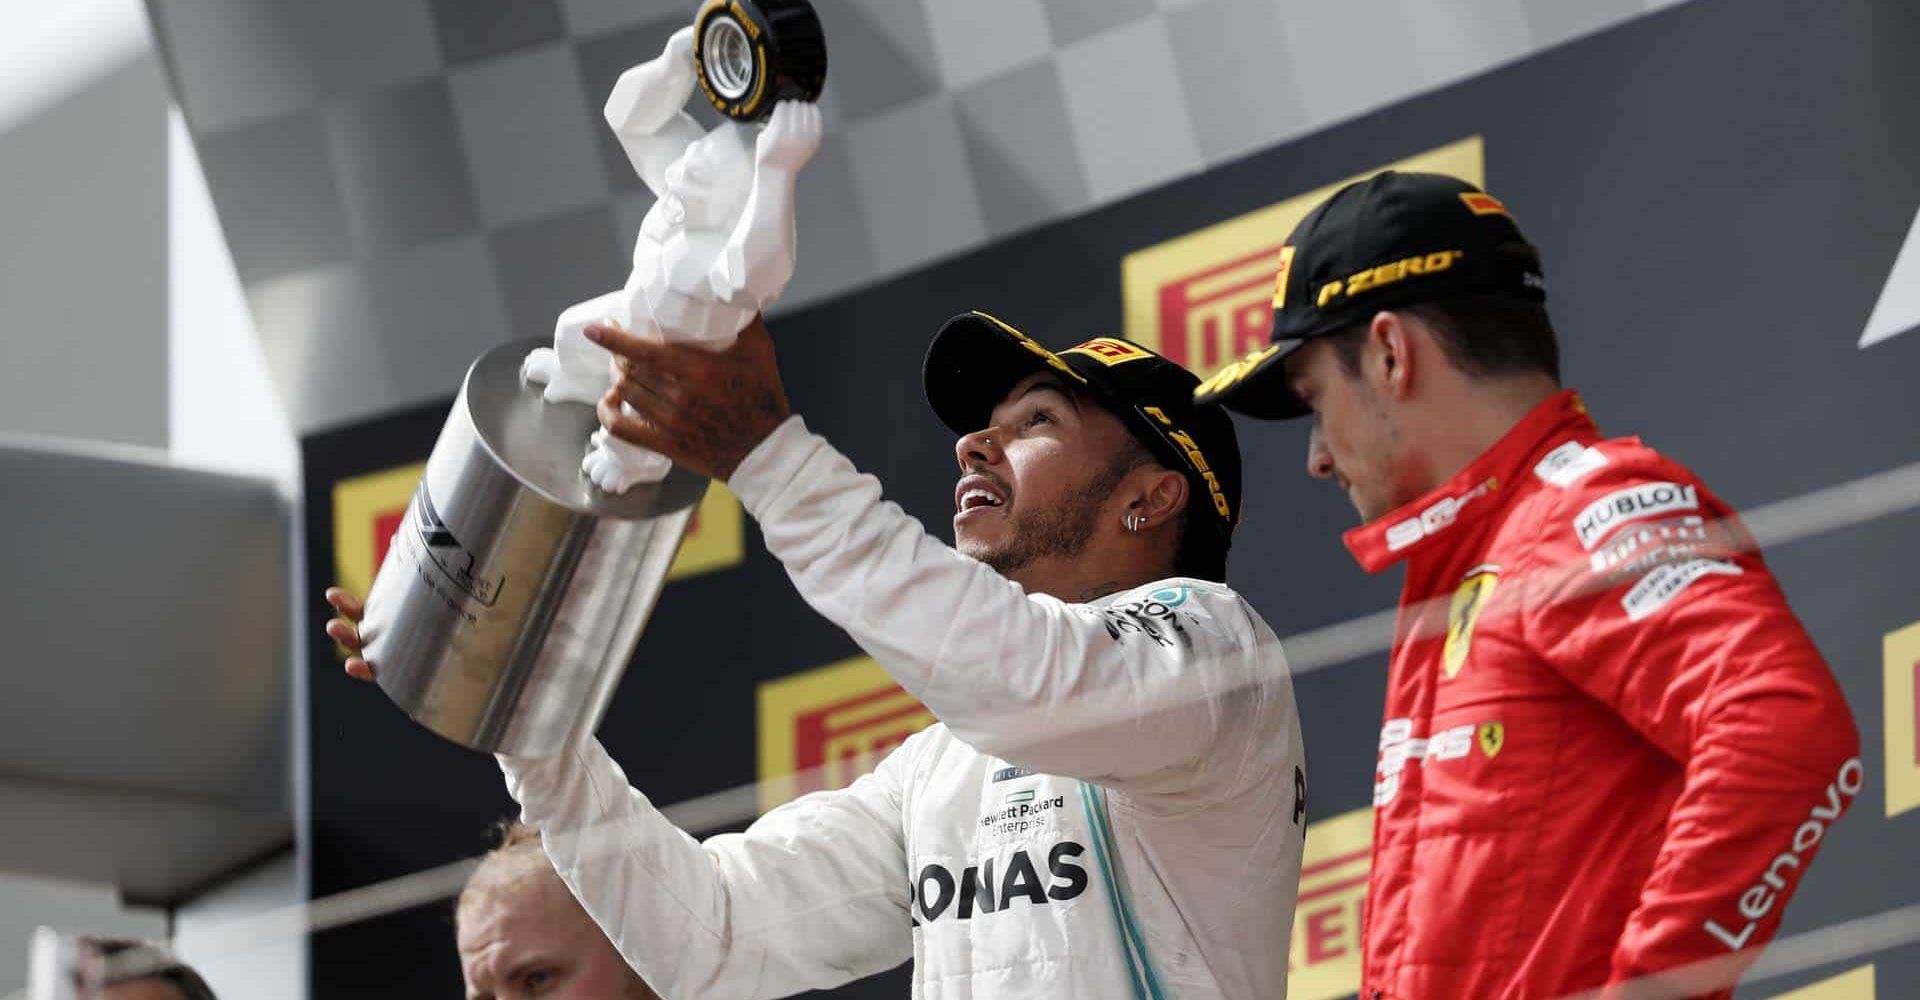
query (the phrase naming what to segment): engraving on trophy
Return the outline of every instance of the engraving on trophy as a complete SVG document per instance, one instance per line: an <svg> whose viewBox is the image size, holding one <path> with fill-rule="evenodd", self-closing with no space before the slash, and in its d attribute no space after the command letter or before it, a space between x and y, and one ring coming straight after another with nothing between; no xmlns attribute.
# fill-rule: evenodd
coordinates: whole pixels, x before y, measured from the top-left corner
<svg viewBox="0 0 1920 1000"><path fill-rule="evenodd" d="M427 485L424 479L416 492L413 523L419 540L429 561L444 574L448 582L480 604L490 607L496 602L505 577L489 579L475 574L477 558L474 552L462 545L434 507Z"/></svg>

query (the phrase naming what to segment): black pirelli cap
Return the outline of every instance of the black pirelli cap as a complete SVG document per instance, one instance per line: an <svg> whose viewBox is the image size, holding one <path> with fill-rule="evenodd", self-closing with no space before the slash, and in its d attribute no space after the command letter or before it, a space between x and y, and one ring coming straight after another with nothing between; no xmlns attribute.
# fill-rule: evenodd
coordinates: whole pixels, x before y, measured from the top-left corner
<svg viewBox="0 0 1920 1000"><path fill-rule="evenodd" d="M1211 579L1224 579L1225 554L1240 513L1241 463L1232 419L1217 407L1195 405L1194 392L1200 380L1188 370L1133 342L1114 338L1095 338L1055 353L996 317L977 311L956 316L944 324L931 343L923 369L925 394L936 416L953 432L965 436L988 426L993 410L1017 383L1034 374L1052 371L1068 383L1085 390L1116 416L1167 467L1187 477L1193 499L1188 520L1186 562L1204 568Z"/></svg>
<svg viewBox="0 0 1920 1000"><path fill-rule="evenodd" d="M1502 202L1469 183L1449 175L1387 171L1343 187L1308 213L1282 247L1275 285L1274 318L1270 342L1207 379L1194 392L1200 405L1221 405L1257 418L1288 419L1310 412L1288 385L1283 360L1308 340L1366 322L1380 310L1494 291L1541 303L1545 298L1545 285L1535 252Z"/></svg>

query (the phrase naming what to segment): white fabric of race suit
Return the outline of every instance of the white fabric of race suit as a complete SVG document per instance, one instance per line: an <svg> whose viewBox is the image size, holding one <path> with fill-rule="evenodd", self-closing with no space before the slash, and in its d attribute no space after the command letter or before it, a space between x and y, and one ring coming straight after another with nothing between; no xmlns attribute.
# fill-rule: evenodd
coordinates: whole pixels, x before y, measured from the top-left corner
<svg viewBox="0 0 1920 1000"><path fill-rule="evenodd" d="M668 822L592 739L555 759L499 759L526 822L539 826L556 869L635 969L668 1000L776 997L864 977L914 958L913 996L922 1000L1183 1000L1283 998L1305 823L1304 755L1290 678L1275 634L1239 596L1219 583L1172 578L1083 605L1035 595L928 535L918 521L882 498L879 486L794 416L749 455L730 482L807 602L845 630L942 721L908 740L847 789L812 793L769 812L744 832L697 841Z"/></svg>

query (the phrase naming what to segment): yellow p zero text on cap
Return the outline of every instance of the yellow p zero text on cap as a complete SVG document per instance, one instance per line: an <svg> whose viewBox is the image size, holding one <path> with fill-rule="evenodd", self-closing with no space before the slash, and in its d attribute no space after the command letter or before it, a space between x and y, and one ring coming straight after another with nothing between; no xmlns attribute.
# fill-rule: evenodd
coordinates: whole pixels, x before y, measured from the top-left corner
<svg viewBox="0 0 1920 1000"><path fill-rule="evenodd" d="M1231 524L1234 518L1231 505L1225 497L1216 473L1212 470L1202 451L1188 432L1180 428L1158 407L1148 406L1142 408L1144 412L1168 429L1168 438L1182 449L1188 462L1202 477L1208 487L1212 504L1218 513Z"/></svg>
<svg viewBox="0 0 1920 1000"><path fill-rule="evenodd" d="M1337 279L1322 286L1316 297L1316 306L1325 308L1336 299L1357 296L1398 282L1408 277L1437 274L1448 270L1465 255L1462 251L1448 250L1410 257L1365 269L1343 279Z"/></svg>
<svg viewBox="0 0 1920 1000"><path fill-rule="evenodd" d="M1275 271L1295 267L1297 262L1285 252L1287 236L1312 207L1344 185L1387 169L1447 174L1484 187L1483 142L1476 136L1377 168L1217 224L1127 255L1122 264L1126 339L1142 345L1206 378L1240 357L1268 343L1274 309L1308 307L1308 302L1288 302Z"/></svg>

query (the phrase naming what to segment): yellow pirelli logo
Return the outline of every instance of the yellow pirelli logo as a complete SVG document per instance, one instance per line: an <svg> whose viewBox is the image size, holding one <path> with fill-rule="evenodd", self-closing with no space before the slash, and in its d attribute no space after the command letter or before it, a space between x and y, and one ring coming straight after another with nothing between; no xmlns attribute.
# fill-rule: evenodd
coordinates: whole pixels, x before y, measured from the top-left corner
<svg viewBox="0 0 1920 1000"><path fill-rule="evenodd" d="M1774 996L1771 1000L1876 1000L1875 969L1873 965L1866 965L1812 984Z"/></svg>
<svg viewBox="0 0 1920 1000"><path fill-rule="evenodd" d="M713 481L702 498L667 576L670 581L732 567L741 563L744 557L744 516L740 503L721 482Z"/></svg>
<svg viewBox="0 0 1920 1000"><path fill-rule="evenodd" d="M1150 353L1131 343L1113 338L1095 338L1061 352L1063 354L1079 354L1090 357L1109 367L1126 362L1140 360L1152 357Z"/></svg>
<svg viewBox="0 0 1920 1000"><path fill-rule="evenodd" d="M333 487L334 525L334 580L352 593L365 597L386 555L395 531L401 526L426 464L415 463L337 481ZM721 483L714 482L703 497L668 575L669 581L738 565L744 557L744 518L739 502Z"/></svg>
<svg viewBox="0 0 1920 1000"><path fill-rule="evenodd" d="M1505 215L1511 218L1510 214L1502 202L1491 195L1481 192L1462 192L1459 197L1469 210L1476 215Z"/></svg>
<svg viewBox="0 0 1920 1000"><path fill-rule="evenodd" d="M812 791L846 787L907 738L935 721L930 711L898 686L872 658L862 656L758 685L760 805L763 812Z"/></svg>
<svg viewBox="0 0 1920 1000"><path fill-rule="evenodd" d="M1889 818L1920 806L1920 622L1884 636L1884 678L1886 813Z"/></svg>
<svg viewBox="0 0 1920 1000"><path fill-rule="evenodd" d="M374 577L384 559L394 533L404 521L408 506L425 468L425 463L415 463L337 481L333 489L334 525L334 581L350 592L364 598L370 589Z"/></svg>
<svg viewBox="0 0 1920 1000"><path fill-rule="evenodd" d="M1289 956L1288 996L1294 1000L1330 1000L1355 994L1360 987L1361 919L1369 872L1373 817L1371 809L1361 809L1312 824L1307 829Z"/></svg>
<svg viewBox="0 0 1920 1000"><path fill-rule="evenodd" d="M1400 160L1128 255L1122 262L1126 339L1144 346L1206 378L1238 358L1267 344L1274 309L1286 307L1284 279L1275 274L1295 265L1285 243L1289 234L1312 207L1341 187L1387 169L1444 173L1484 186L1483 142L1476 136Z"/></svg>

